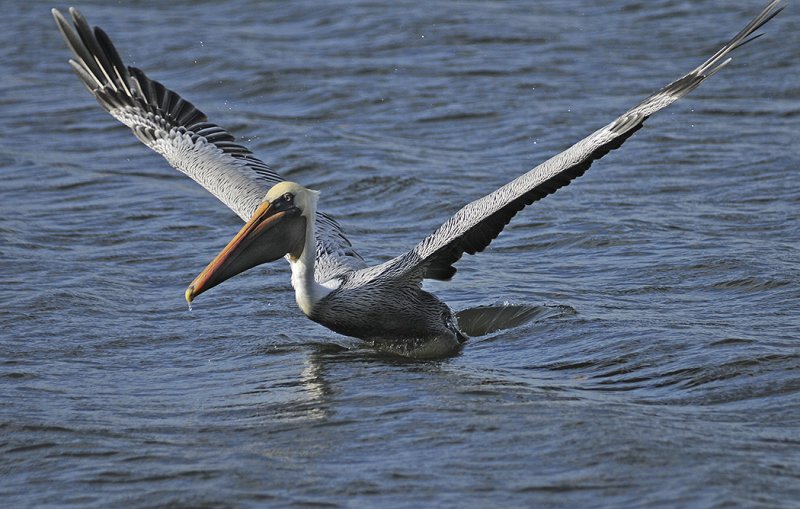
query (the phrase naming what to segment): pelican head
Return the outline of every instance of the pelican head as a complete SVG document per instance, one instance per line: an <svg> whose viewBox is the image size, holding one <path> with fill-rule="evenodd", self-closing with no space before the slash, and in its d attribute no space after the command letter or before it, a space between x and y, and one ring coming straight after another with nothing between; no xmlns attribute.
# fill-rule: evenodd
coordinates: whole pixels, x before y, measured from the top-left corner
<svg viewBox="0 0 800 509"><path fill-rule="evenodd" d="M238 274L258 265L274 261L285 256L294 261L301 256L305 247L308 222L314 220L317 193L292 182L281 182L272 187L267 193L253 215L242 228L225 247L190 284L185 293L186 300L189 304L196 296Z"/></svg>

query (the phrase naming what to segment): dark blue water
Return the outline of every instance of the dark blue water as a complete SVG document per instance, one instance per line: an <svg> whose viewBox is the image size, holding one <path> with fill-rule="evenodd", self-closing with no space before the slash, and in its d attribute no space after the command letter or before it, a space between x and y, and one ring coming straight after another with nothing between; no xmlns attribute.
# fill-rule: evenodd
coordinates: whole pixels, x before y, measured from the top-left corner
<svg viewBox="0 0 800 509"><path fill-rule="evenodd" d="M0 41L0 109L5 141L0 148L0 494L3 507L182 507L791 507L800 501L800 128L800 12L794 4L765 28L766 36L737 52L730 66L673 107L650 119L642 131L568 187L525 210L485 254L463 259L453 282L427 285L456 309L513 304L528 309L519 326L473 339L457 357L434 362L412 362L383 355L308 321L295 306L286 264L277 263L234 278L186 308L183 289L240 227L239 219L199 187L174 171L98 107L66 65L68 53L43 1L5 4ZM320 206L336 216L366 259L380 262L413 246L467 201L480 197L604 124L654 90L701 63L760 10L763 1L467 2L232 2L84 2L77 7L112 36L124 58L187 97L287 177L322 191Z"/></svg>

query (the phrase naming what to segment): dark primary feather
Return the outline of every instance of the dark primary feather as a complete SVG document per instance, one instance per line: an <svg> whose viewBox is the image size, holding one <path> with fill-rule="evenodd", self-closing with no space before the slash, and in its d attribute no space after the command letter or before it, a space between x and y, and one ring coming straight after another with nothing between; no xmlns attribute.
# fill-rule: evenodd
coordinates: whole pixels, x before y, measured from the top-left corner
<svg viewBox="0 0 800 509"><path fill-rule="evenodd" d="M117 116L120 109L131 108L143 116L149 113L163 121L164 125L149 125L145 121L130 126L136 136L144 143L150 146L162 136L160 129L172 129L187 133L194 139L201 137L232 157L246 160L249 168L259 178L269 183L277 183L284 179L259 160L245 147L235 142L235 138L223 128L208 121L207 116L191 103L157 81L149 78L138 68L125 66L114 46L105 32L98 27L91 29L85 19L76 8L69 9L75 30L57 9L52 11L58 27L76 58L71 62L79 77L104 109Z"/></svg>
<svg viewBox="0 0 800 509"><path fill-rule="evenodd" d="M483 251L521 209L567 185L576 178L584 174L591 164L620 146L643 126L649 116L687 94L727 64L730 59L723 60L730 52L757 38L753 33L779 13L784 7L781 0L773 0L759 15L710 58L691 72L651 95L611 123L525 174L494 192L467 205L408 253L386 264L387 269L397 278L411 274L418 278L449 280L456 272L455 264L465 253L472 254Z"/></svg>
<svg viewBox="0 0 800 509"><path fill-rule="evenodd" d="M77 9L71 7L69 11L75 27L75 32L60 12L54 9L53 14L59 28L76 58L73 65L83 83L93 94L102 107L111 113L128 106L158 116L165 121L166 127L181 130L203 138L231 156L246 160L252 171L260 178L269 183L277 183L283 179L242 145L235 143L235 138L223 128L208 121L208 117L191 103L157 81L149 78L141 69L125 66L107 34L99 27L92 29ZM139 125L132 128L133 132L144 143L151 146L159 137L156 126Z"/></svg>

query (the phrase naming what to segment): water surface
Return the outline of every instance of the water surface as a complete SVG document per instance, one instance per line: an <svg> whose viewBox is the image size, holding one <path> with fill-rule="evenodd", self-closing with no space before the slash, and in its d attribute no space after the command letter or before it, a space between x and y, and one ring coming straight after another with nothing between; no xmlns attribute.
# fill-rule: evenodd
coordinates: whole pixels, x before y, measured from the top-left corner
<svg viewBox="0 0 800 509"><path fill-rule="evenodd" d="M738 52L730 66L677 105L649 120L643 130L565 189L525 210L485 254L460 260L454 281L427 285L458 310L509 304L527 310L517 327L476 337L457 357L434 362L412 362L383 355L306 320L295 306L285 263L256 269L204 294L188 312L183 289L238 229L241 222L213 197L171 169L96 105L65 63L69 55L49 15L52 4L36 1L7 6L0 36L0 102L6 141L0 149L0 499L11 506L138 507L169 505L224 507L787 507L800 501L800 243L798 6L794 4L765 28L766 36ZM758 12L764 2L634 0L557 2L265 2L235 0L228 2L83 2L79 8L112 36L124 58L187 97L286 176L321 191L321 206L338 218L361 253L375 263L404 252L468 201L484 195L614 118L638 100L702 62Z"/></svg>

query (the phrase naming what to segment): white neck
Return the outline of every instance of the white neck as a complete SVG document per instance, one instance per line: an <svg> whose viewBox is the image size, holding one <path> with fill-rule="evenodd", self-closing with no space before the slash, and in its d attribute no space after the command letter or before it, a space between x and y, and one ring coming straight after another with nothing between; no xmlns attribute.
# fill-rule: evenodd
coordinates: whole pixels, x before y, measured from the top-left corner
<svg viewBox="0 0 800 509"><path fill-rule="evenodd" d="M314 275L315 269L316 244L315 229L317 192L309 192L306 208L303 214L306 218L306 228L304 248L299 258L288 257L292 272L291 282L294 289L297 303L306 316L311 315L316 304L333 290L316 282Z"/></svg>

